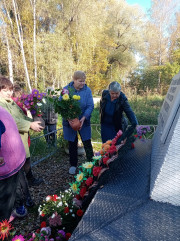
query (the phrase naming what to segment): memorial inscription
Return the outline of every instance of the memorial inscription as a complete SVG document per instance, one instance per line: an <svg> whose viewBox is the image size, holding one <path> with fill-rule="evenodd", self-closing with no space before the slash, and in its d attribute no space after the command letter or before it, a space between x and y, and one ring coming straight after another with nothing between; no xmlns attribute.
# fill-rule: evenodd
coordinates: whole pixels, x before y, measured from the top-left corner
<svg viewBox="0 0 180 241"><path fill-rule="evenodd" d="M179 107L180 109L180 80L178 79L178 75L174 76L173 80L170 86L167 94L160 112L159 116L158 121L161 126L161 134L162 132L161 138L161 142L164 143L165 143L166 140L174 119L177 113L178 109Z"/></svg>

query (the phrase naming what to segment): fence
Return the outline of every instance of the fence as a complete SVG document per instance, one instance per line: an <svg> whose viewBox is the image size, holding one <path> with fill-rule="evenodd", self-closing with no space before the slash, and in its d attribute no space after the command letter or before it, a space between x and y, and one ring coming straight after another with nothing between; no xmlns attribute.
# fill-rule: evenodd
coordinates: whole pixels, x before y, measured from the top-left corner
<svg viewBox="0 0 180 241"><path fill-rule="evenodd" d="M32 166L39 164L42 161L46 159L55 154L58 149L62 148L63 134L63 129L61 128L55 131L49 132L49 133L31 138L31 148L30 146L31 158ZM101 146L101 135L100 124L92 124L92 143L94 147L98 145ZM46 142L46 138L45 137L52 133L56 133L56 140L55 145L51 145ZM146 137L146 135L143 136L144 139L152 139L154 133L156 129L156 126L154 125L149 125L151 129L151 130Z"/></svg>

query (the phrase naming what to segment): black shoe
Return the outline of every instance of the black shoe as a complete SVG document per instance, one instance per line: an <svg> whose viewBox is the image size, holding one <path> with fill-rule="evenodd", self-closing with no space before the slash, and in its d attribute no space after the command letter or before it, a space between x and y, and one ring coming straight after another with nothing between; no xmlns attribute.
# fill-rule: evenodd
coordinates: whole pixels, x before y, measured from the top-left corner
<svg viewBox="0 0 180 241"><path fill-rule="evenodd" d="M43 179L42 178L38 178L36 179L35 177L31 177L33 178L28 179L28 185L31 186L36 186L40 185L43 181Z"/></svg>
<svg viewBox="0 0 180 241"><path fill-rule="evenodd" d="M25 206L26 205L28 207L33 207L35 204L31 197L27 197L26 202Z"/></svg>

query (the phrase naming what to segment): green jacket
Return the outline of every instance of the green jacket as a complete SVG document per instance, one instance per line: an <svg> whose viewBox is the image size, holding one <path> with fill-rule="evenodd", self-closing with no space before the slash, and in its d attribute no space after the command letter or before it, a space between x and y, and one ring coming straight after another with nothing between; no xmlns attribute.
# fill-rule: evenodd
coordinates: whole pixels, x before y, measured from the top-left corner
<svg viewBox="0 0 180 241"><path fill-rule="evenodd" d="M30 128L30 125L33 120L25 115L24 113L18 105L11 99L5 99L1 97L0 98L0 106L7 110L12 116L14 119L18 128L20 135L26 151L26 158L30 157L30 153L28 143L28 132Z"/></svg>

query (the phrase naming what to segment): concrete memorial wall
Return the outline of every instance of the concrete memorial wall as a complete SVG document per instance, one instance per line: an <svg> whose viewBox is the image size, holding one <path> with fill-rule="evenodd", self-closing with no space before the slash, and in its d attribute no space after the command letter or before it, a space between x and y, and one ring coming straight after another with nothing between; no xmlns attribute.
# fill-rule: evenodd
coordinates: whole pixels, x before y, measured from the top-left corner
<svg viewBox="0 0 180 241"><path fill-rule="evenodd" d="M151 163L151 174L150 191L150 195L151 199L162 202L170 203L179 206L180 204L180 71L172 80L171 84L162 106L158 119L158 125L155 134L153 138L152 146Z"/></svg>

